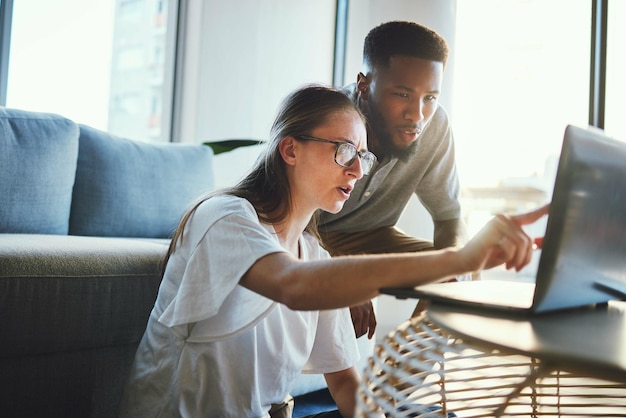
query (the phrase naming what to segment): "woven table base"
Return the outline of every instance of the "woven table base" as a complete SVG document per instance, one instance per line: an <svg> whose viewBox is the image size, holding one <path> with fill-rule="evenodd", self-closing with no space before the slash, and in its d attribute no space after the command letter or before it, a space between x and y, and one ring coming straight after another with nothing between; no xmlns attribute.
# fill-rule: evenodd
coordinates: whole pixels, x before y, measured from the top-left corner
<svg viewBox="0 0 626 418"><path fill-rule="evenodd" d="M356 417L591 417L626 417L626 384L594 379L561 371L549 370L536 359L520 355L510 355L496 350L486 351L468 344L449 335L430 322L424 313L404 323L377 345L364 373L358 392Z"/></svg>

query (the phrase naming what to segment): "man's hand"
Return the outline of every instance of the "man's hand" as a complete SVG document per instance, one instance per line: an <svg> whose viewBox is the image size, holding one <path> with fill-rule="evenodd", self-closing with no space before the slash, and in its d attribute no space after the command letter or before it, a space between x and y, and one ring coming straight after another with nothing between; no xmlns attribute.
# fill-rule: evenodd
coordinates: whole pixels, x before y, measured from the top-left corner
<svg viewBox="0 0 626 418"><path fill-rule="evenodd" d="M377 323L372 303L373 302L369 301L363 304L350 307L350 311L355 332L356 337L358 338L367 333L369 339L373 338Z"/></svg>

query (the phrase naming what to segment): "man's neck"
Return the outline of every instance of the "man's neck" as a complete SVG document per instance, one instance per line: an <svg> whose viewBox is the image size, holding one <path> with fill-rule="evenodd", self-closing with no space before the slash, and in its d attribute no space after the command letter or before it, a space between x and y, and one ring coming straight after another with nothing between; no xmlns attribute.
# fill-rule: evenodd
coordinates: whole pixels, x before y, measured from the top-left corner
<svg viewBox="0 0 626 418"><path fill-rule="evenodd" d="M367 128L367 140L368 150L376 155L376 156L379 161L385 158L386 154L384 148L380 146L380 142L378 136L371 127L368 121ZM362 100L361 99L357 92L357 106L366 117L367 118L369 117L368 112L367 105L366 101Z"/></svg>
<svg viewBox="0 0 626 418"><path fill-rule="evenodd" d="M383 160L386 156L386 153L383 147L381 147L379 139L377 134L368 125L367 132L367 142L369 151L373 153L379 161Z"/></svg>

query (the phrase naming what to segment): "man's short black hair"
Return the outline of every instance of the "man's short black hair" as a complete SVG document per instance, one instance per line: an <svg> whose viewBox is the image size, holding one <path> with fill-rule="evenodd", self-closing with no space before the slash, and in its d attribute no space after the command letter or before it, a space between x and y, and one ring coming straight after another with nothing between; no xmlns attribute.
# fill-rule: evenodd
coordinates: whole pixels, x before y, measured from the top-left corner
<svg viewBox="0 0 626 418"><path fill-rule="evenodd" d="M402 21L391 21L380 25L372 29L365 38L363 53L363 62L366 68L370 70L382 66L388 67L391 55L405 55L440 62L445 66L448 55L448 46L444 38L432 29L414 22Z"/></svg>

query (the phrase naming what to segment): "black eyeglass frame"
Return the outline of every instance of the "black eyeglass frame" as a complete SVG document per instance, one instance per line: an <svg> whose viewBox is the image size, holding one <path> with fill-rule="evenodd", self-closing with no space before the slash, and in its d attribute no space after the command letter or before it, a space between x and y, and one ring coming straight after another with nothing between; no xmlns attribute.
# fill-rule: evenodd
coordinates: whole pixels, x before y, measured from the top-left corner
<svg viewBox="0 0 626 418"><path fill-rule="evenodd" d="M334 144L336 147L334 158L335 163L340 166L348 168L353 164L357 157L361 159L361 167L364 175L368 175L378 158L372 153L368 151L362 152L357 149L355 145L349 142L335 141L307 135L298 135L293 137L298 140L313 141L318 142ZM355 150L355 156L345 164L340 163L337 159L337 155L341 146L348 146ZM366 164L362 164L365 160Z"/></svg>

